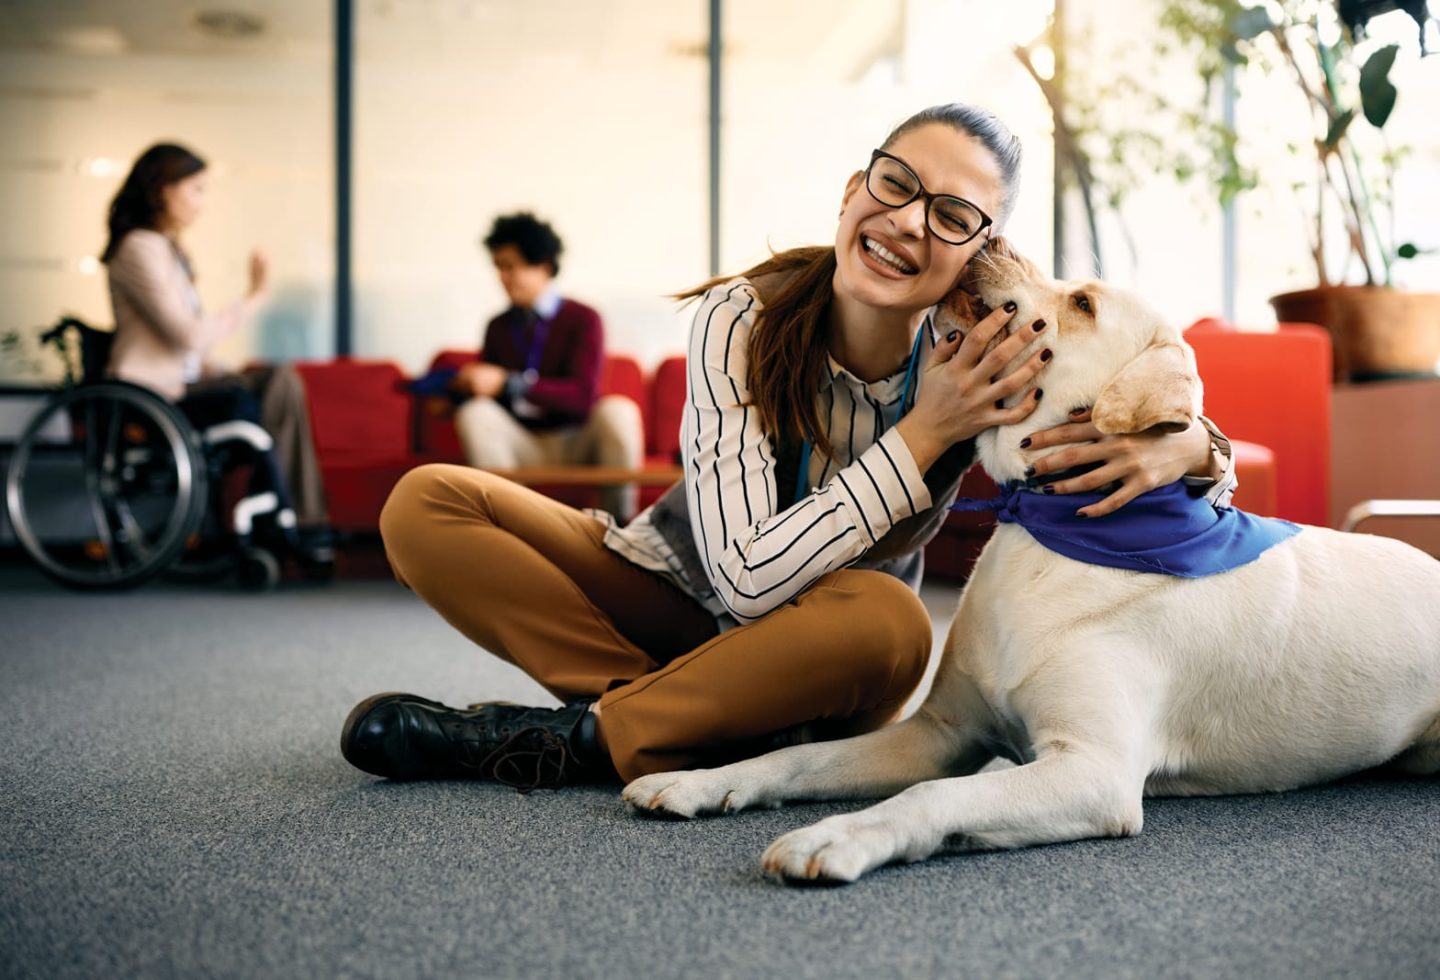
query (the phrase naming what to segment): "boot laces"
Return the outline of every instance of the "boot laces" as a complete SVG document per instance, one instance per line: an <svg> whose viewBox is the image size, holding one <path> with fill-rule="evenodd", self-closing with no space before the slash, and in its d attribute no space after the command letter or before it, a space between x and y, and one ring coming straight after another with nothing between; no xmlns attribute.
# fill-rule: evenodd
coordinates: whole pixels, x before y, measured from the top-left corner
<svg viewBox="0 0 1440 980"><path fill-rule="evenodd" d="M516 731L474 765L483 774L524 794L543 787L552 788L563 784L567 768L572 758L566 740L541 726L529 726Z"/></svg>

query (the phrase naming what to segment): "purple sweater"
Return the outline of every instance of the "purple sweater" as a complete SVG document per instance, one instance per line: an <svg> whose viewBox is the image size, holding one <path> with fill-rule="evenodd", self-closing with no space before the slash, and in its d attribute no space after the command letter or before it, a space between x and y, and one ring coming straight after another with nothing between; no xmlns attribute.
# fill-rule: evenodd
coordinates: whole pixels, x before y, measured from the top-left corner
<svg viewBox="0 0 1440 980"><path fill-rule="evenodd" d="M544 331L543 347L540 351L535 382L527 386L514 376L502 400L520 422L530 428L545 429L583 424L598 397L604 358L603 323L595 309L565 298L553 318L545 325L527 324L524 315L514 307L490 321L485 332L482 360L511 370L513 376L525 372L536 325ZM515 411L514 402L520 397L540 411L534 418Z"/></svg>

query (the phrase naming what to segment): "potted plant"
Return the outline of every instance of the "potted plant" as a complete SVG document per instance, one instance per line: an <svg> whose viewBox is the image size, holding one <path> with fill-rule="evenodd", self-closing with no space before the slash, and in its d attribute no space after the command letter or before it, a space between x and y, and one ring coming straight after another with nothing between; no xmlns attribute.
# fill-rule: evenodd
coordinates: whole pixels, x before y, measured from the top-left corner
<svg viewBox="0 0 1440 980"><path fill-rule="evenodd" d="M1394 173L1404 153L1390 146L1383 130L1400 95L1389 77L1402 46L1371 41L1367 30L1375 17L1410 15L1419 29L1418 55L1425 56L1425 32L1430 16L1425 0L1281 0L1254 6L1235 0L1163 0L1161 26L1200 59L1201 70L1216 73L1227 63L1256 65L1293 82L1295 111L1305 113L1311 124L1312 144L1294 149L1312 160L1311 179L1296 186L1310 221L1306 234L1316 273L1316 286L1271 297L1280 321L1319 323L1333 334L1336 379L1360 379L1434 373L1440 354L1440 293L1407 291L1394 287L1395 265L1425 251L1415 243L1394 240ZM1219 173L1242 174L1236 159L1236 139L1211 141ZM1344 247L1337 256L1328 228L1342 228Z"/></svg>

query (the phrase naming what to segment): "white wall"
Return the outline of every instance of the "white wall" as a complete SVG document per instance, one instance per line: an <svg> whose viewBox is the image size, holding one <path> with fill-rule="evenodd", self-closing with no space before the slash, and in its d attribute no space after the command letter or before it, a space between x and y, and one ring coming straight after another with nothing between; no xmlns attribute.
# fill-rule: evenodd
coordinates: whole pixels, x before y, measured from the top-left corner
<svg viewBox="0 0 1440 980"><path fill-rule="evenodd" d="M703 61L675 58L638 68L600 63L572 73L546 60L499 65L362 60L357 73L355 236L357 349L419 369L440 347L476 347L486 321L507 305L481 241L495 215L525 209L551 222L565 243L558 289L601 310L610 348L634 353L647 365L683 348L684 320L665 296L699 280L706 272L705 78Z"/></svg>
<svg viewBox="0 0 1440 980"><path fill-rule="evenodd" d="M310 56L214 57L135 53L106 55L8 50L0 60L0 132L7 134L0 157L0 330L42 327L68 311L103 325L112 322L103 271L93 260L105 243L105 212L131 163L146 146L163 139L187 144L212 165L207 211L184 241L196 263L202 300L211 307L231 301L245 289L247 252L258 245L271 254L276 274L275 299L257 325L223 345L218 354L234 362L259 351L271 356L316 356L330 353L330 296L333 279L333 192L328 61Z"/></svg>
<svg viewBox="0 0 1440 980"><path fill-rule="evenodd" d="M632 352L647 366L682 348L689 315L665 297L707 276L705 2L538 0L510 3L362 3L358 32L355 203L356 354L394 359L417 372L440 347L476 345L484 322L505 304L479 240L496 214L529 207L554 222L566 243L560 287L605 314L612 348ZM257 244L272 253L277 295L257 326L225 345L228 358L331 354L333 265L331 69L323 0L305 0L305 16L270 0L267 10L293 34L258 45L201 43L184 31L192 9L179 0L116 0L66 11L142 35L174 20L167 45L85 52L0 37L0 210L0 329L41 326L66 311L109 322L103 275L88 262L103 245L105 207L137 152L161 137L187 142L213 163L209 211L188 238L206 305L221 306L243 290L246 252ZM1048 109L1009 48L1043 26L1046 0L726 0L721 267L736 272L774 248L831 240L843 183L893 125L923 106L946 101L978 101L1003 117L1026 145L1021 197L1007 233L1043 266L1050 264L1051 146ZM1210 190L1155 176L1133 192L1125 211L1137 258L1112 219L1103 226L1109 278L1137 288L1178 324L1221 312L1219 212ZM1278 188L1241 199L1239 321L1250 326L1274 322L1265 298L1311 276L1296 205L1281 179ZM1440 60L1403 57L1395 72L1402 96L1391 127L1397 141L1416 145L1399 187L1401 236L1440 245L1440 140L1427 115L1440 98ZM1128 67L1152 47L1156 0L1070 0L1071 21L1106 43L1088 53L1095 68ZM1241 128L1268 129L1284 118L1285 81L1242 79ZM1196 84L1183 62L1162 59L1145 76L1156 90L1176 94ZM1440 257L1402 267L1401 283L1432 290L1440 279ZM1088 243L1073 205L1069 253L1082 269ZM16 0L38 24L53 9L43 0ZM1274 178L1285 162L1255 160Z"/></svg>

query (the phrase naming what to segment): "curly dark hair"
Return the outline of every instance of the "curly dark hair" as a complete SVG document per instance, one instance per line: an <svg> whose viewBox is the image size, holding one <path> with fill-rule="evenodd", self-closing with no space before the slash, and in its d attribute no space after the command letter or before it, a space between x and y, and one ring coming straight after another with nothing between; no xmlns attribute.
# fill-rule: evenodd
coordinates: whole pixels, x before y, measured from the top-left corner
<svg viewBox="0 0 1440 980"><path fill-rule="evenodd" d="M206 162L187 148L175 144L161 143L150 147L138 158L109 207L107 219L109 238L99 260L106 264L114 257L126 235L137 228L157 230L157 223L164 210L163 188L205 169Z"/></svg>
<svg viewBox="0 0 1440 980"><path fill-rule="evenodd" d="M552 276L559 274L559 258L563 249L562 241L550 225L529 212L519 213L497 217L483 243L491 252L506 244L516 246L527 262L533 265L549 264Z"/></svg>

